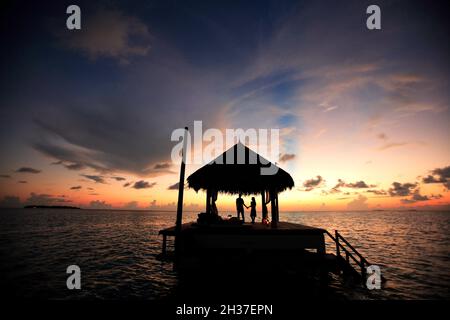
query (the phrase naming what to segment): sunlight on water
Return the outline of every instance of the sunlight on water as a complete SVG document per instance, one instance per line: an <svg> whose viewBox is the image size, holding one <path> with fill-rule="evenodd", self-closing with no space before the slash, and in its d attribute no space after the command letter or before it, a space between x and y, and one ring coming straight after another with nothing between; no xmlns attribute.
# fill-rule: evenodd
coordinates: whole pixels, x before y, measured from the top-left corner
<svg viewBox="0 0 450 320"><path fill-rule="evenodd" d="M1 280L4 290L14 296L60 299L75 298L125 298L156 299L168 295L177 282L177 276L170 263L157 260L162 240L158 235L158 230L174 225L175 212L156 212L36 209L31 210L15 209L1 209L0 214L0 228ZM281 220L324 228L332 232L337 229L345 237L372 263L380 265L384 276L388 281L382 290L370 291L346 287L339 278L334 278L331 284L338 291L351 299L416 299L449 298L450 276L450 212L402 212L376 211L370 212L330 212L280 213ZM82 291L70 291L66 289L66 267L72 264L80 265L82 272ZM196 213L185 213L184 222L196 220ZM327 251L335 252L330 241Z"/></svg>

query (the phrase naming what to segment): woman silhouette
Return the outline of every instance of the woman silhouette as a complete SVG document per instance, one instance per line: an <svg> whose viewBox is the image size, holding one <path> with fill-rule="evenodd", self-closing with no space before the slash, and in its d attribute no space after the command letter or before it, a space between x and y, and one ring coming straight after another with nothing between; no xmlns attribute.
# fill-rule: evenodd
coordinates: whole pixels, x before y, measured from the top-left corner
<svg viewBox="0 0 450 320"><path fill-rule="evenodd" d="M250 215L252 222L253 225L255 223L256 213L256 202L254 197L253 196L250 204L251 210Z"/></svg>

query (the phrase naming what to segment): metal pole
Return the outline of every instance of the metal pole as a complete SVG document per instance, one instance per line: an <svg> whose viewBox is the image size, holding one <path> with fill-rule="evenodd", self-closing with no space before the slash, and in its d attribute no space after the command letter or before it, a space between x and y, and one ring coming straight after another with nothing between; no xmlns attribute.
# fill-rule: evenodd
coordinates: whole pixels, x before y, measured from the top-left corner
<svg viewBox="0 0 450 320"><path fill-rule="evenodd" d="M188 127L185 127L185 131L184 136L182 154L182 160L180 170L179 188L178 193L177 213L176 222L176 228L175 247L175 251L178 247L178 238L181 231L182 221L183 199L184 186L185 172L185 167L187 150L187 139Z"/></svg>

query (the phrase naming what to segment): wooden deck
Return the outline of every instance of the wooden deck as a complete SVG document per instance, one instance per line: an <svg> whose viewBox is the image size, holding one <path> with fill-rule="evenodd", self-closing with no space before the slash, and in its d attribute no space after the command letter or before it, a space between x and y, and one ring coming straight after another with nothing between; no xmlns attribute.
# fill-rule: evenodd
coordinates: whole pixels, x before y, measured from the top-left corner
<svg viewBox="0 0 450 320"><path fill-rule="evenodd" d="M305 249L313 249L320 253L325 253L324 235L326 234L326 230L294 223L284 222L279 222L277 226L265 225L261 223L228 224L228 223L219 224L201 225L194 222L182 225L180 236L182 244L180 248L183 252L189 251L195 249L214 249L218 250L227 249L236 249L259 250L263 249L282 250ZM163 237L163 246L162 251L166 254L167 238L176 235L176 226L164 229L159 232Z"/></svg>
<svg viewBox="0 0 450 320"><path fill-rule="evenodd" d="M197 232L232 233L243 233L248 234L253 233L276 234L322 234L326 233L326 230L319 228L298 224L286 222L278 222L276 227L268 226L258 223L253 224L249 223L245 223L241 225L223 224L217 224L204 226L193 222L190 223L186 223L182 225L182 232ZM159 230L159 234L165 236L175 236L175 226Z"/></svg>
<svg viewBox="0 0 450 320"><path fill-rule="evenodd" d="M293 257L298 250L307 249L312 249L317 253L322 265L339 273L350 274L364 280L366 269L370 264L351 244L336 231L333 236L325 229L287 222L278 222L277 226L265 225L261 223L223 224L201 225L195 222L182 224L180 235L180 253L183 257L191 255L195 252L203 255L207 252L225 250L236 252L243 249L249 252L257 252L261 250L272 250L271 254L291 251ZM160 230L159 234L163 236L162 255L167 257L167 237L176 237L176 226ZM327 235L336 245L336 254L327 254L325 248L325 239Z"/></svg>

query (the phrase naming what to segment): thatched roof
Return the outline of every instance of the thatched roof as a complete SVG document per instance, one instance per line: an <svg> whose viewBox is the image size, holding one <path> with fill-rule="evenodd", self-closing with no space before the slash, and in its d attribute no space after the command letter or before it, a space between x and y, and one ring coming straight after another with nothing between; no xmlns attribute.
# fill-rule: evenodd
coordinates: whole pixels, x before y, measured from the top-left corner
<svg viewBox="0 0 450 320"><path fill-rule="evenodd" d="M241 193L246 195L259 193L264 190L272 190L279 192L290 189L294 186L294 182L291 176L284 170L274 165L264 158L240 143L238 143L211 162L199 169L188 177L188 186L196 191L203 189L205 190L210 189L220 192L235 194ZM272 165L278 169L274 175L261 175L261 168L268 168ZM229 164L233 158L233 164ZM240 156L245 154L245 158Z"/></svg>

